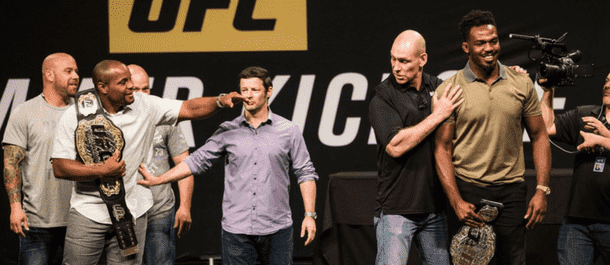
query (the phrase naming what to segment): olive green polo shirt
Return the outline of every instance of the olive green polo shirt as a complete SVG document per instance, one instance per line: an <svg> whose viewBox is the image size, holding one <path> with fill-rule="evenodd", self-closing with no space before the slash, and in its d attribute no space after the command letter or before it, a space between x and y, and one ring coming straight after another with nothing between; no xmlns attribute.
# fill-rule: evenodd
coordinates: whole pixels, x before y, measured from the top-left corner
<svg viewBox="0 0 610 265"><path fill-rule="evenodd" d="M490 185L499 185L523 181L525 169L523 146L523 118L542 115L534 85L528 76L499 64L500 71L499 76L490 87L482 80L477 78L467 63L465 68L461 70L455 75L444 81L437 89L440 96L448 83L459 85L463 90L461 97L464 101L444 123L449 124L455 124L453 159L456 176L467 182L485 186Z"/></svg>

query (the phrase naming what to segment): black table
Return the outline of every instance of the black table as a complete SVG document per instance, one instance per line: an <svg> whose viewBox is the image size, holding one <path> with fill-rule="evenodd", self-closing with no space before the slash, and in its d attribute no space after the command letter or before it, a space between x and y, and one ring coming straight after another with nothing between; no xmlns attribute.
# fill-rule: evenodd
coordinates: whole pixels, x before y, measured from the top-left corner
<svg viewBox="0 0 610 265"><path fill-rule="evenodd" d="M322 264L374 264L376 249L376 240L373 225L377 187L377 172L342 172L329 175L328 185L321 223L319 253L323 259ZM554 169L551 173L551 181L550 185L552 192L548 199L548 209L545 220L536 229L528 230L527 257L529 263L550 264L556 260L556 246L557 232L562 220L568 198L572 169ZM526 170L525 178L528 185L528 202L535 190L536 182L534 170ZM415 249L412 247L408 265L421 263ZM457 220L451 218L453 209L449 209L448 213L450 225Z"/></svg>

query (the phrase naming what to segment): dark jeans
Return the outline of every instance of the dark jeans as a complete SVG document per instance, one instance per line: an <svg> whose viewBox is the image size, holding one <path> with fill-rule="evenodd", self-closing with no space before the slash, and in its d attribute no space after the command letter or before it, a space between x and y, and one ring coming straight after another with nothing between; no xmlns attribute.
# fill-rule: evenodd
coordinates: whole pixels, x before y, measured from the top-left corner
<svg viewBox="0 0 610 265"><path fill-rule="evenodd" d="M44 228L29 227L29 232L22 227L26 237L19 237L19 264L61 264L62 259L61 255L54 260L55 255L60 247L63 253L64 242L66 233L66 227Z"/></svg>
<svg viewBox="0 0 610 265"><path fill-rule="evenodd" d="M273 234L261 236L255 235L233 234L228 232L223 229L221 233L222 249L222 263L232 265L240 265L244 264L255 265L259 256L262 264L291 265L294 245L293 238L293 226L280 230Z"/></svg>
<svg viewBox="0 0 610 265"><path fill-rule="evenodd" d="M559 231L558 240L558 258L559 264L594 264L596 256L601 256L605 264L610 264L610 224L583 219L570 218L566 218L563 223Z"/></svg>
<svg viewBox="0 0 610 265"><path fill-rule="evenodd" d="M468 183L456 178L457 185L463 200L478 206L481 199L485 199L498 202L503 203L504 207L502 212L493 225L494 231L496 235L496 250L492 262L496 259L496 264L525 264L526 258L526 244L525 227L526 221L524 218L527 208L526 198L527 192L527 187L525 182L516 183L494 186L481 187Z"/></svg>
<svg viewBox="0 0 610 265"><path fill-rule="evenodd" d="M163 216L155 216L149 215L147 223L145 244L143 260L143 265L149 265L174 264L175 260L175 231L174 227L175 219L175 210L173 207L171 211Z"/></svg>

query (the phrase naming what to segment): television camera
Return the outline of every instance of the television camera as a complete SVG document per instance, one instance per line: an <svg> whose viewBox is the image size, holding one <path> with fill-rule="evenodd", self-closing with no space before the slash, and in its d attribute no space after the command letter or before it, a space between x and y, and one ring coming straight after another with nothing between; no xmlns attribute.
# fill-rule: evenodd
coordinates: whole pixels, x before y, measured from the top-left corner
<svg viewBox="0 0 610 265"><path fill-rule="evenodd" d="M578 50L573 51L568 53L565 44L560 42L567 36L567 32L557 39L545 38L538 35L533 36L517 34L509 34L509 38L516 39L533 41L535 44L528 53L528 57L533 61L543 60L537 70L537 74L540 79L546 79L545 86L574 86L577 78L582 77L592 77L594 72L594 65L576 65L575 62L578 62L582 57L582 52Z"/></svg>

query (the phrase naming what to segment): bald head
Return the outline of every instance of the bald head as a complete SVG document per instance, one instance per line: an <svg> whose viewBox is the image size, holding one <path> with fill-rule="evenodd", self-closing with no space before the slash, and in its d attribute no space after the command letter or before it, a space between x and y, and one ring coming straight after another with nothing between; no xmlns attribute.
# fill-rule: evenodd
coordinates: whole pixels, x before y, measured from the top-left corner
<svg viewBox="0 0 610 265"><path fill-rule="evenodd" d="M395 79L398 84L412 86L419 90L421 83L423 68L427 61L427 57L425 45L425 41L422 35L415 31L411 30L406 30L399 34L395 40L391 49L391 58L392 72Z"/></svg>
<svg viewBox="0 0 610 265"><path fill-rule="evenodd" d="M149 76L146 72L141 66L133 64L131 64L127 66L129 69L131 73L131 78L134 85L134 91L138 92L142 92L148 94L150 94Z"/></svg>
<svg viewBox="0 0 610 265"><path fill-rule="evenodd" d="M74 58L70 55L66 53L54 53L49 55L45 58L43 62L42 69L43 75L46 71L54 69L59 62L66 61L73 61L75 62Z"/></svg>
<svg viewBox="0 0 610 265"><path fill-rule="evenodd" d="M103 60L96 65L93 70L93 77L92 77L94 85L97 87L99 83L108 84L110 78L113 73L119 70L128 70L125 64L119 61L113 60Z"/></svg>
<svg viewBox="0 0 610 265"><path fill-rule="evenodd" d="M418 55L426 52L425 40L421 34L416 31L412 30L405 30L397 36L394 42L392 49L399 49L404 50L415 51L417 56Z"/></svg>
<svg viewBox="0 0 610 265"><path fill-rule="evenodd" d="M42 65L43 83L43 91L45 91L45 96L50 97L57 96L61 97L61 101L66 101L76 93L79 81L78 68L75 60L71 55L64 53L53 53L45 58Z"/></svg>
<svg viewBox="0 0 610 265"><path fill-rule="evenodd" d="M113 60L105 60L100 62L94 67L93 74L93 82L104 107L109 113L116 113L126 105L133 103L135 99L133 93L133 84L131 80L131 74L126 65L119 61Z"/></svg>

